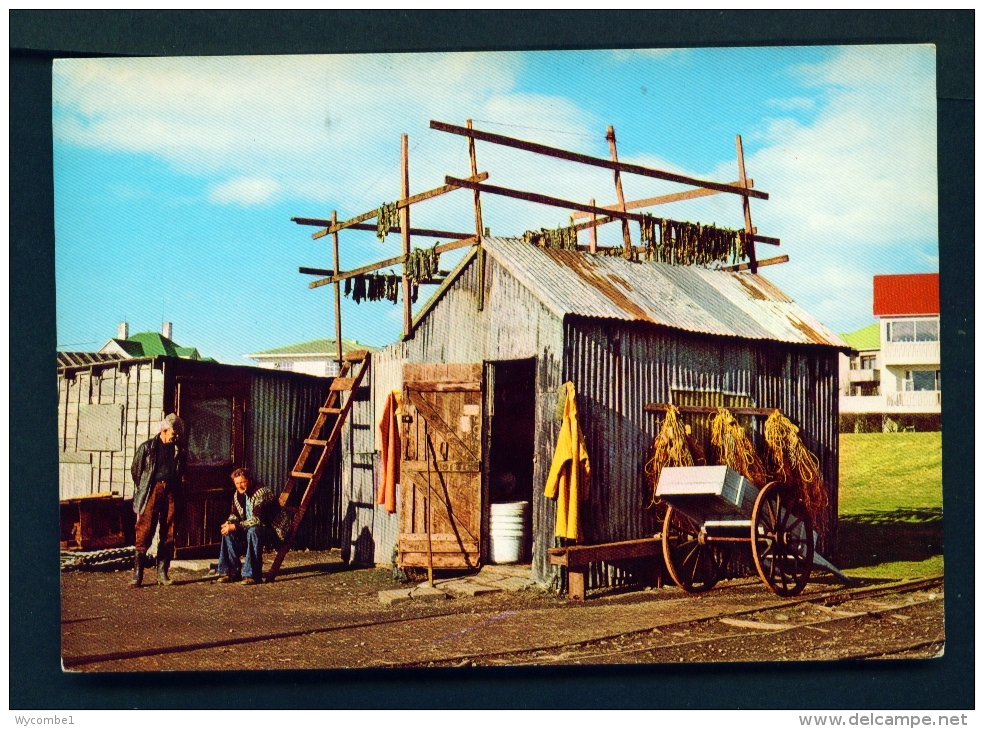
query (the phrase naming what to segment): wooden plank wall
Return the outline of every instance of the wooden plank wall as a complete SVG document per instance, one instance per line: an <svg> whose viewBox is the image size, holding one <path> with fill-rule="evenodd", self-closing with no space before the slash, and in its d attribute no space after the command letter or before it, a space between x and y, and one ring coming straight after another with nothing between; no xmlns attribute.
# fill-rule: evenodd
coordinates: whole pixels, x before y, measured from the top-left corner
<svg viewBox="0 0 984 729"><path fill-rule="evenodd" d="M129 366L123 364L77 371L73 377L58 376L58 402L59 454L71 454L59 458L63 461L78 461L88 455L91 465L91 483L89 493L116 491L123 499L133 498L133 488L129 471L136 448L144 441L157 434L164 407L164 371L153 367L150 362ZM122 448L116 451L77 451L80 406L88 404L120 404L124 406ZM65 475L65 482L60 484L60 499L80 495L76 468L59 468Z"/></svg>

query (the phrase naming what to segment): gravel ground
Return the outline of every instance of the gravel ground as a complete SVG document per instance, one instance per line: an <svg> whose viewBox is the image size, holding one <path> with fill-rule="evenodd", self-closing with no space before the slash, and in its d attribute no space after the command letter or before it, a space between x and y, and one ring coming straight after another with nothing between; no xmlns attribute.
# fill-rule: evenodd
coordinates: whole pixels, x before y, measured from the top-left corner
<svg viewBox="0 0 984 729"><path fill-rule="evenodd" d="M753 578L728 582L699 597L687 596L678 589L596 591L582 605L537 589L444 600L416 600L382 607L377 593L399 587L387 569L346 569L336 552L290 552L277 582L253 586L219 584L207 573L172 569L173 586L129 589L129 572L71 572L62 574L62 653L66 671L239 670L482 664L815 660L836 659L861 653L884 654L885 658L934 656L942 652L943 588L850 602L828 608L811 603L791 607ZM743 610L765 610L738 618L773 626L765 629L721 623L720 616ZM802 597L840 589L835 583L818 579L810 584ZM921 642L926 644L910 652L894 652Z"/></svg>

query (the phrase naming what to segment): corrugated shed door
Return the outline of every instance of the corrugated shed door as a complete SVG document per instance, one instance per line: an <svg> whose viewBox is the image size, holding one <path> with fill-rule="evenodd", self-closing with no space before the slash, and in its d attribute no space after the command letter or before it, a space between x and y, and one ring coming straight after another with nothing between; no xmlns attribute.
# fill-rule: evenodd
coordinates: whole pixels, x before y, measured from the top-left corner
<svg viewBox="0 0 984 729"><path fill-rule="evenodd" d="M399 558L401 567L427 567L429 548L433 567L441 569L471 569L480 566L482 499L481 465L482 459L482 364L458 364L440 365L406 364L404 368L404 392L401 428L403 460L401 466Z"/></svg>

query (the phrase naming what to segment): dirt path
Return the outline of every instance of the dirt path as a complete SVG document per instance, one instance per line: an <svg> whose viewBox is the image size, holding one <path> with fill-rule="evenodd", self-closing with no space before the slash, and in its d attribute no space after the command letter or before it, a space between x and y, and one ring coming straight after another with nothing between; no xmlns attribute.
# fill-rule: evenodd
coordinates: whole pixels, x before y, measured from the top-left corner
<svg viewBox="0 0 984 729"><path fill-rule="evenodd" d="M866 615L809 628L764 631L721 623L718 617L755 610L752 620L783 626L829 619L828 608L811 604L795 605L772 595L755 579L727 582L705 595L691 598L675 588L595 594L583 605L534 589L450 600L406 602L384 608L377 593L395 587L388 570L346 570L335 553L291 553L277 582L250 587L219 584L202 572L174 571L175 586L128 589L129 573L66 572L62 577L63 659L67 670L102 671L366 667L402 665L451 665L515 663L664 662L703 660L796 660L841 657L840 645L875 653L929 641L922 651L939 652L933 636L942 641L942 588L926 590L917 605L912 593L892 597L895 617ZM837 591L836 585L813 582L802 597ZM874 608L859 600L839 612L869 612Z"/></svg>

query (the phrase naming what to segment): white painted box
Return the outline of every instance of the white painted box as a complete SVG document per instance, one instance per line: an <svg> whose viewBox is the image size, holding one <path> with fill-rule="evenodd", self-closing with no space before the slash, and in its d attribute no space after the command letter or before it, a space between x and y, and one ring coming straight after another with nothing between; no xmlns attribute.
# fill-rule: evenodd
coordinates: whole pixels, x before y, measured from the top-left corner
<svg viewBox="0 0 984 729"><path fill-rule="evenodd" d="M712 466L667 467L662 470L657 486L656 495L672 506L701 522L711 519L733 518L738 519L750 519L758 490L749 480L725 465Z"/></svg>

